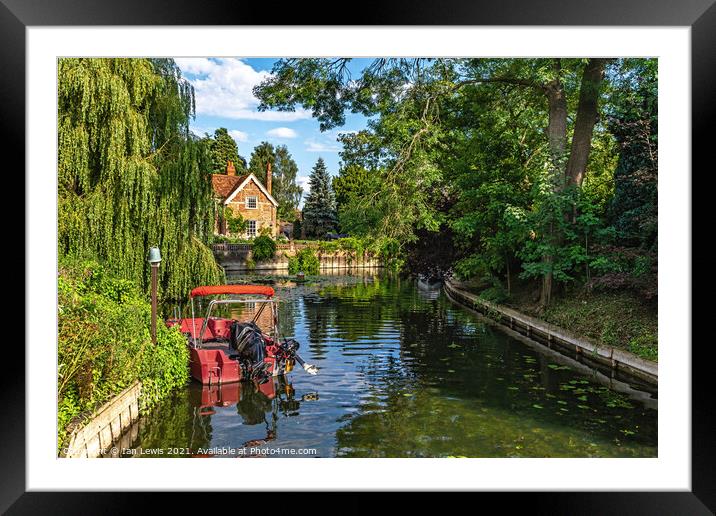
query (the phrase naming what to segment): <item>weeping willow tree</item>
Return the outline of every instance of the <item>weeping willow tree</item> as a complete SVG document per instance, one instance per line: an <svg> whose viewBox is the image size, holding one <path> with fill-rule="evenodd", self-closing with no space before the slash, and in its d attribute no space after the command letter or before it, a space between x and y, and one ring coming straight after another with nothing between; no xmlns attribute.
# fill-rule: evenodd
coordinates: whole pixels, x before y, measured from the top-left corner
<svg viewBox="0 0 716 516"><path fill-rule="evenodd" d="M161 297L182 299L196 283L214 283L221 280L221 273L206 243L212 231L214 214L211 194L209 150L206 143L192 138L189 129L189 120L194 114L194 92L172 59L59 59L58 73L58 256L99 259L117 274L148 288L149 272L146 260L149 246L159 246L163 256L160 278Z"/></svg>

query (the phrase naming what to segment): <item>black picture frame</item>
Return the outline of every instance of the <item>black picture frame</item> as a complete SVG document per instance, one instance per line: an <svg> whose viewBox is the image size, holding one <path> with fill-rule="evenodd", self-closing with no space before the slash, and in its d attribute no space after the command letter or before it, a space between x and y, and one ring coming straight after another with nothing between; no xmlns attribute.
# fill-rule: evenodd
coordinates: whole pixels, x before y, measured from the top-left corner
<svg viewBox="0 0 716 516"><path fill-rule="evenodd" d="M691 26L692 120L692 168L707 173L713 169L710 150L713 146L716 90L716 0L604 0L598 1L551 0L533 1L503 0L497 3L491 0L395 1L388 3L365 2L339 15L331 3L297 3L282 5L280 19L276 18L276 8L268 3L245 3L217 0L210 2L191 2L184 0L128 0L100 3L95 0L0 0L0 84L2 140L5 156L20 157L14 171L24 169L25 131L25 68L26 62L25 29L32 26L149 25L422 25L679 26ZM527 503L532 513L569 514L711 514L716 508L716 488L713 414L708 355L711 340L692 340L692 490L688 492L585 492L484 494L508 510ZM12 365L12 374L1 374L4 415L0 424L0 463L3 471L0 486L0 511L16 514L54 513L91 514L120 511L128 499L121 493L93 493L25 492L25 362L19 352L16 361ZM24 251L16 244L15 254L6 257L8 269L26 263ZM700 204L694 199L692 211L692 236L702 217L695 216ZM350 495L341 502L342 507L368 508L363 502L352 503ZM692 258L692 270L708 270L707 261ZM28 195L20 174L15 173L16 191ZM182 503L191 501L189 497L173 493ZM693 310L699 310L700 306L692 302ZM707 288L702 283L695 290ZM23 234L15 242L25 240Z"/></svg>

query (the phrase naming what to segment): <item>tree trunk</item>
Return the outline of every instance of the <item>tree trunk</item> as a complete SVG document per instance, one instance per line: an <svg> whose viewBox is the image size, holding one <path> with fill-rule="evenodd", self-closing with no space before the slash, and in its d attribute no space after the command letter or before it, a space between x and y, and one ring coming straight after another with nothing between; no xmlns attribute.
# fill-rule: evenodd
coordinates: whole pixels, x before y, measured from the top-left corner
<svg viewBox="0 0 716 516"><path fill-rule="evenodd" d="M566 158L567 136L567 111L566 96L561 83L558 78L543 86L548 102L549 116L547 132L555 186L559 187L565 170Z"/></svg>
<svg viewBox="0 0 716 516"><path fill-rule="evenodd" d="M549 270L542 278L542 286L540 294L540 299L539 304L541 308L545 308L550 304L552 292L553 282L553 275L551 269L554 259L555 258L551 255L543 257L543 262L548 266Z"/></svg>
<svg viewBox="0 0 716 516"><path fill-rule="evenodd" d="M506 258L506 268L507 290L507 295L510 296L511 294L511 285L510 264L510 259L509 254Z"/></svg>
<svg viewBox="0 0 716 516"><path fill-rule="evenodd" d="M548 103L548 111L549 115L547 133L552 164L552 186L555 192L563 190L566 166L567 132L567 109L566 94L560 79L561 64L559 59L555 59L555 78L543 87ZM555 257L549 255L543 257L543 262L547 267L547 271L543 277L540 299L540 307L546 307L551 299L553 280L552 265ZM556 238L551 225L547 237L550 241Z"/></svg>
<svg viewBox="0 0 716 516"><path fill-rule="evenodd" d="M580 93L570 153L566 168L566 181L568 185L581 186L583 181L589 156L593 131L598 117L598 103L600 87L603 78L605 66L608 60L600 58L589 59L584 68L580 88Z"/></svg>

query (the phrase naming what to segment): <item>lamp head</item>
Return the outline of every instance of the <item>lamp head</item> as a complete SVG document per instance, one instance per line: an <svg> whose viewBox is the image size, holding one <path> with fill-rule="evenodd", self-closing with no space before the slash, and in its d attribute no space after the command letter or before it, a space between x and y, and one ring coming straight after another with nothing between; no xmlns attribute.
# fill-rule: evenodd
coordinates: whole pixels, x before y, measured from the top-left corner
<svg viewBox="0 0 716 516"><path fill-rule="evenodd" d="M161 256L160 251L158 247L151 247L149 251L149 255L148 262L153 265L158 264L161 262Z"/></svg>

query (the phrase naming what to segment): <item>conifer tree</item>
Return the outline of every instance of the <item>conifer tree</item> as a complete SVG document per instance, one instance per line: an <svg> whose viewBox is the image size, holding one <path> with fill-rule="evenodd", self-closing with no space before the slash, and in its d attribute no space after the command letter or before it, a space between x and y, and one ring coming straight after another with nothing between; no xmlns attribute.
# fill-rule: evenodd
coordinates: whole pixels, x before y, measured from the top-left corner
<svg viewBox="0 0 716 516"><path fill-rule="evenodd" d="M337 221L335 197L331 184L331 179L323 159L319 158L312 170L309 183L310 187L310 192L307 196L303 212L303 218L306 236L323 237L329 232L335 231L337 226Z"/></svg>

